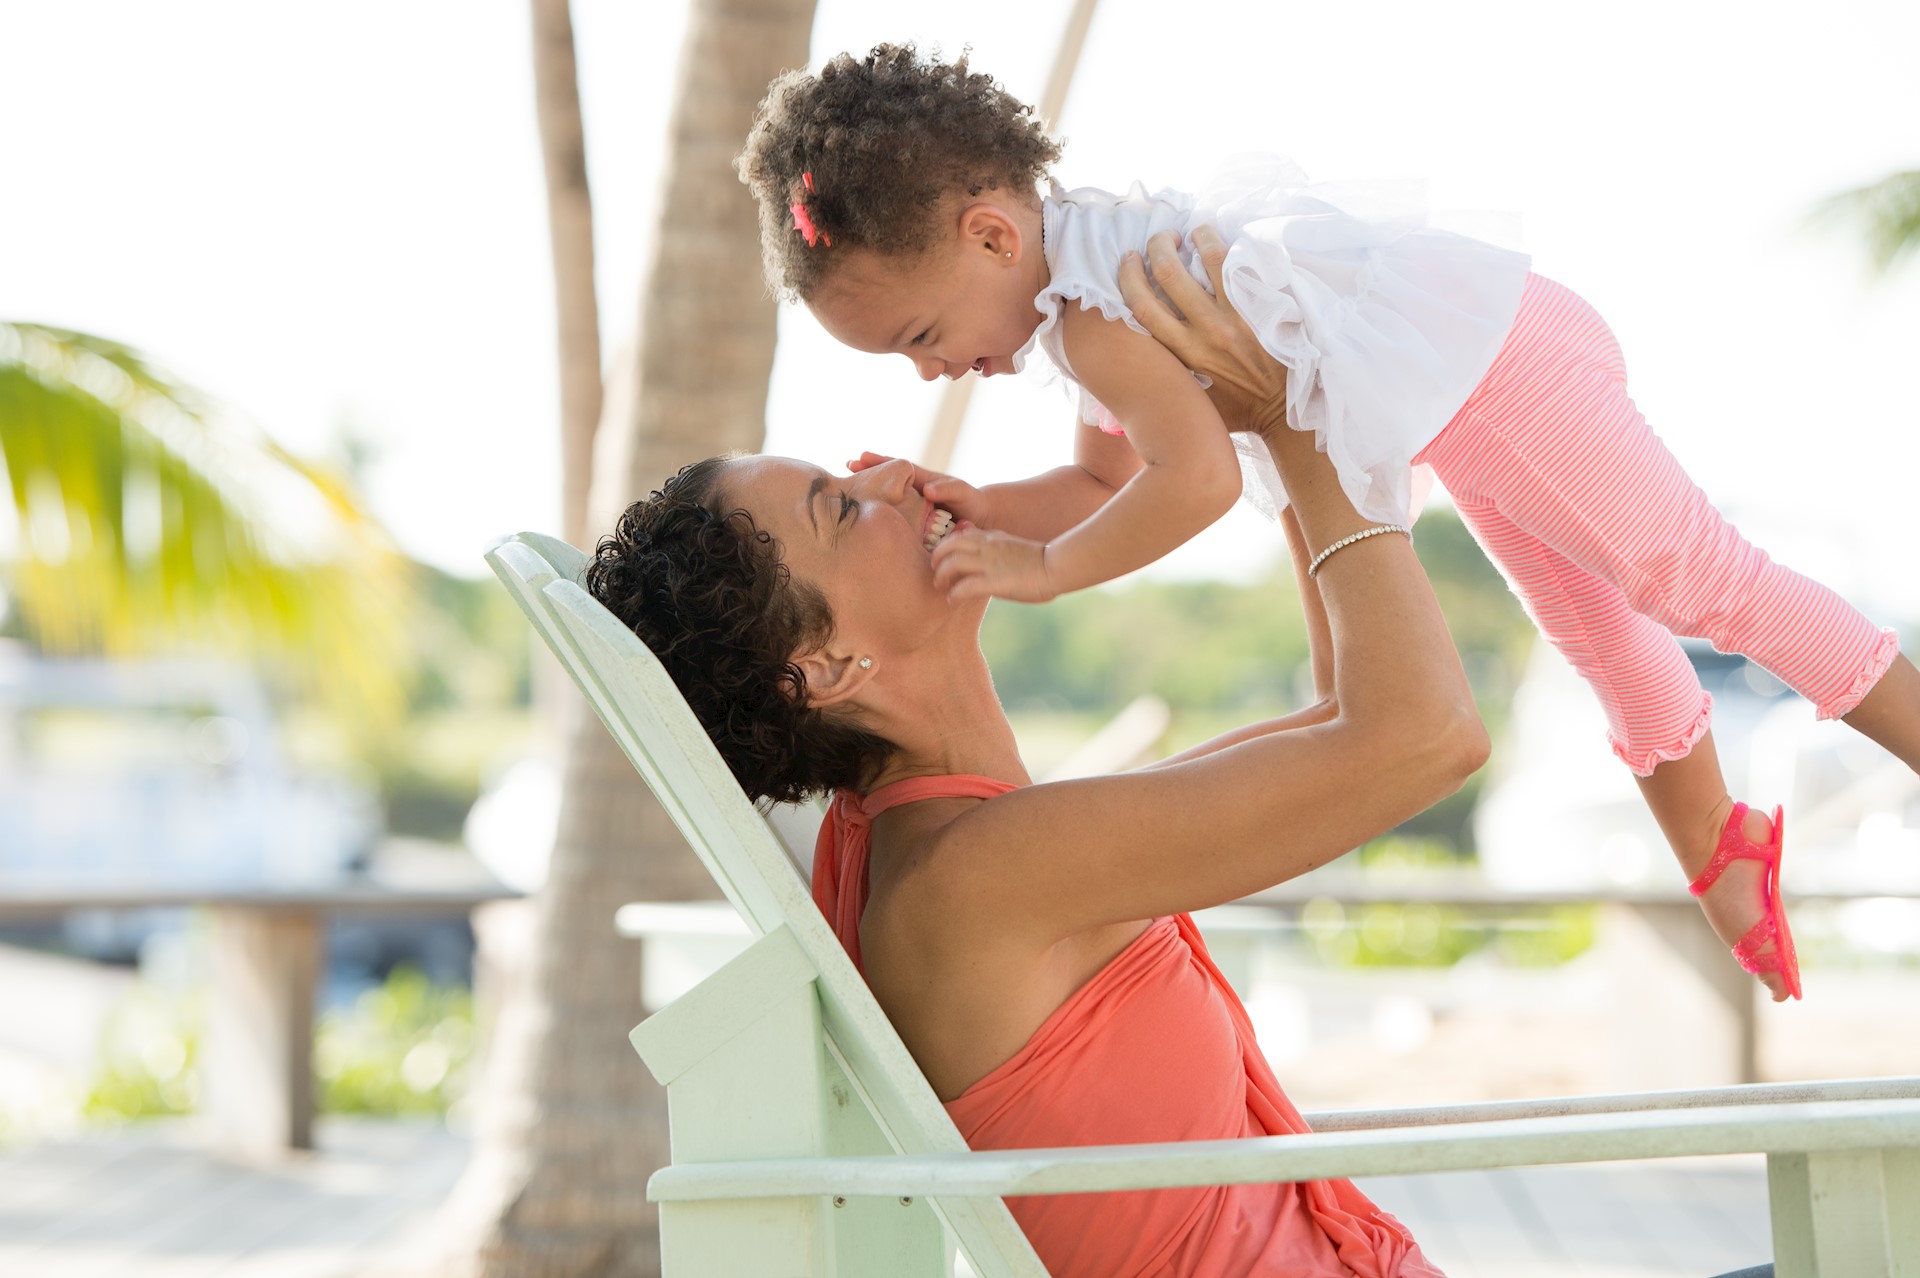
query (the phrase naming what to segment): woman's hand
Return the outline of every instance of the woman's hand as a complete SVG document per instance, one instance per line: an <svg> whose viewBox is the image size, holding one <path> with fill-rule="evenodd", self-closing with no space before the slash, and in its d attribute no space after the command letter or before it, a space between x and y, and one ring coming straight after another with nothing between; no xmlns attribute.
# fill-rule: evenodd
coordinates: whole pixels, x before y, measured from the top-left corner
<svg viewBox="0 0 1920 1278"><path fill-rule="evenodd" d="M963 480L913 464L912 482L927 499L956 517L983 528L996 527L992 501L986 492ZM861 456L846 463L850 472L857 473L895 459L891 456L863 450Z"/></svg>
<svg viewBox="0 0 1920 1278"><path fill-rule="evenodd" d="M1211 295L1196 282L1178 257L1179 239L1171 232L1162 232L1149 239L1145 265L1137 254L1127 254L1119 268L1119 288L1137 320L1187 367L1208 376L1214 384L1209 392L1224 421L1234 430L1253 430L1265 435L1285 423L1286 369L1262 348L1252 331L1225 298L1221 276L1227 247L1213 227L1201 226L1193 230L1190 241L1212 285ZM1157 285L1177 312L1154 290Z"/></svg>

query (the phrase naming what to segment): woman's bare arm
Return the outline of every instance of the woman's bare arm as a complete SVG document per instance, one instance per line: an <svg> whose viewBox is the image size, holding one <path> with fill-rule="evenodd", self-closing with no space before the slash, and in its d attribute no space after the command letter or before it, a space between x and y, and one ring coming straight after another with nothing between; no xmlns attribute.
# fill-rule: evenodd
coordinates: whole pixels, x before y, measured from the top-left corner
<svg viewBox="0 0 1920 1278"><path fill-rule="evenodd" d="M1332 649L1325 610L1315 582L1306 572L1309 563L1296 519L1290 508L1282 511L1279 519L1286 532L1291 560L1302 603L1315 695L1315 702L1283 716L1237 728L1158 761L1144 765L1140 770L1165 767L1194 760L1255 738L1327 722L1338 714L1334 699Z"/></svg>
<svg viewBox="0 0 1920 1278"><path fill-rule="evenodd" d="M1324 723L1254 736L1186 761L1135 773L1030 787L979 806L941 831L963 854L927 857L920 865L945 880L936 891L1042 943L1106 924L1222 903L1291 877L1341 855L1449 794L1484 761L1487 743L1453 647L1423 571L1405 538L1389 535L1356 542L1326 561L1315 580L1337 660L1331 670L1333 713ZM1270 398L1245 410L1262 423L1309 551L1368 526L1342 492L1330 462L1315 450L1312 436L1285 429L1283 403ZM1158 277L1186 319L1129 298L1142 322L1193 368L1218 357L1245 324L1197 286ZM1202 245L1202 259L1217 278L1221 254Z"/></svg>
<svg viewBox="0 0 1920 1278"><path fill-rule="evenodd" d="M1324 703L1330 702L1334 694L1334 652L1325 606L1315 580L1308 571L1311 560L1297 517L1290 506L1279 513L1289 548L1289 556L1299 593L1308 640L1311 676L1317 699Z"/></svg>

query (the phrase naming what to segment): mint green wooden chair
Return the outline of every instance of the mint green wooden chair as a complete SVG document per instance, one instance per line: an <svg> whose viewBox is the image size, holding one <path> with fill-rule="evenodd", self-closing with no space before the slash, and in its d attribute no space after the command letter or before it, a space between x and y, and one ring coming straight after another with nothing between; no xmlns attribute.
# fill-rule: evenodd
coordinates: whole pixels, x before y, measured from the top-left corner
<svg viewBox="0 0 1920 1278"><path fill-rule="evenodd" d="M663 1271L670 1278L940 1278L956 1273L956 1248L977 1278L1045 1278L1045 1271L1005 1206L1004 1196L1393 1174L1724 1153L1767 1154L1777 1278L1920 1278L1920 1079L1869 1080L1312 1116L1313 1135L1148 1146L970 1152L814 905L806 881L807 817L779 817L790 843L746 799L654 656L576 584L586 556L553 538L524 533L491 548L487 560L577 683L756 938L732 960L631 1032L635 1048L669 1095L672 1159L645 1187L659 1205Z"/></svg>

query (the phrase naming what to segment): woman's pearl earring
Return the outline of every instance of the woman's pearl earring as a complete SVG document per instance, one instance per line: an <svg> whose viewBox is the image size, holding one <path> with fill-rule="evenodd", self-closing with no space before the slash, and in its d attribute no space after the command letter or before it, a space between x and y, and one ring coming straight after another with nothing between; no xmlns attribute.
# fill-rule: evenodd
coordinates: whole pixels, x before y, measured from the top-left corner
<svg viewBox="0 0 1920 1278"><path fill-rule="evenodd" d="M1011 259L1013 255L1011 250L1003 251L1003 258Z"/></svg>
<svg viewBox="0 0 1920 1278"><path fill-rule="evenodd" d="M863 670L871 669L873 663L871 657L861 657L858 662L858 666Z"/></svg>

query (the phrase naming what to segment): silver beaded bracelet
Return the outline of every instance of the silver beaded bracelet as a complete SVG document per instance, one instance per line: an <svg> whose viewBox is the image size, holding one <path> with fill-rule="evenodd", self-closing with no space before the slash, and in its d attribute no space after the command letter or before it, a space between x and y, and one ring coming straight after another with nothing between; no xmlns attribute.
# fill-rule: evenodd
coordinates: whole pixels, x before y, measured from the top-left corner
<svg viewBox="0 0 1920 1278"><path fill-rule="evenodd" d="M1307 569L1307 575L1311 578L1315 576L1323 562L1336 552L1359 541L1385 533L1398 533L1408 536L1411 540L1411 530L1406 526L1395 524L1381 524L1356 532L1338 540L1327 547L1312 560Z"/></svg>

